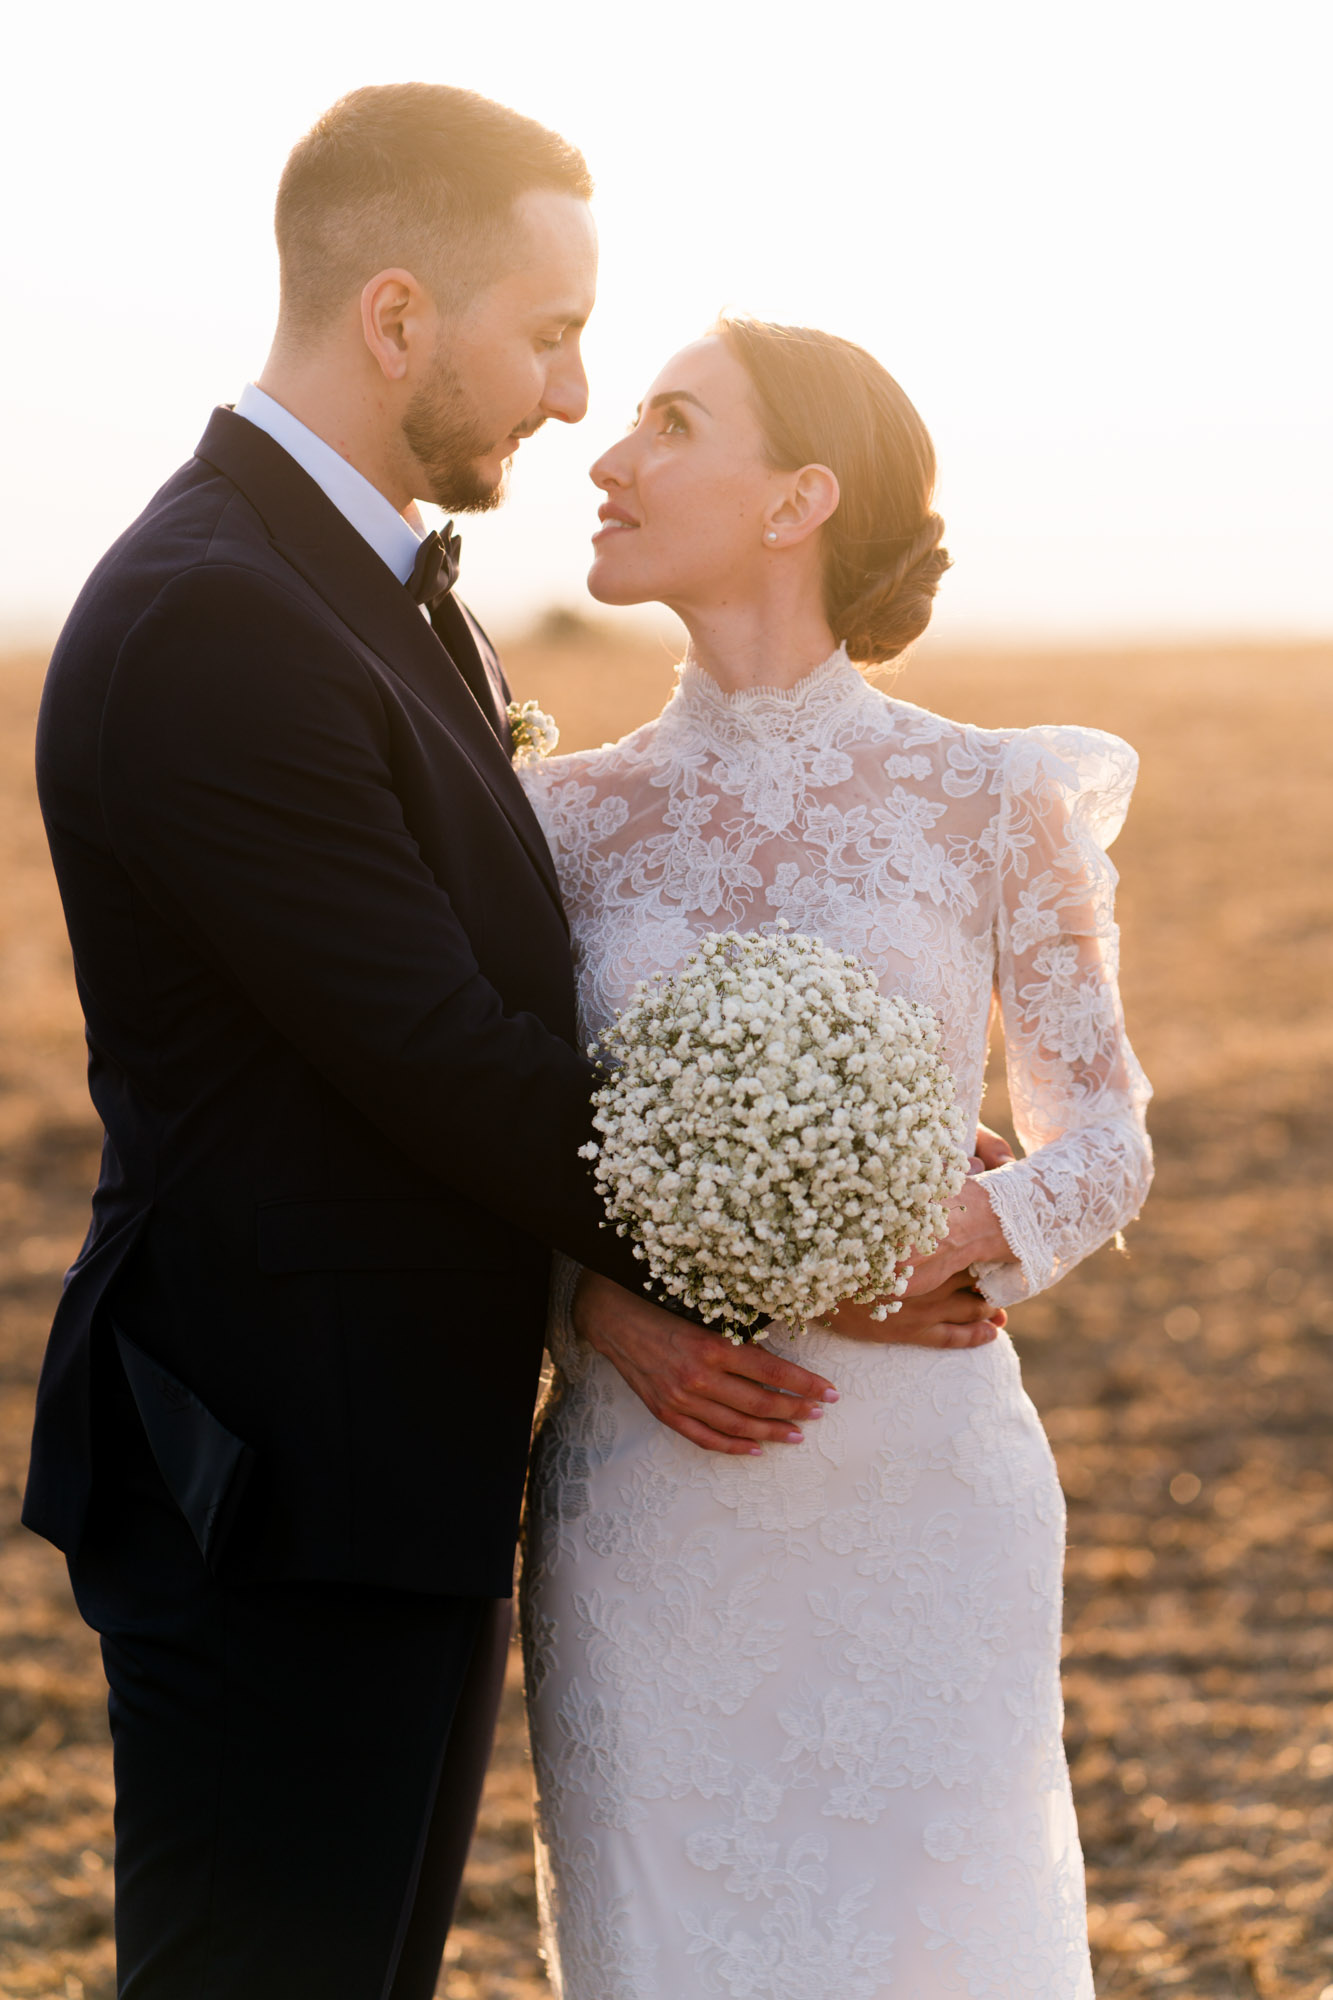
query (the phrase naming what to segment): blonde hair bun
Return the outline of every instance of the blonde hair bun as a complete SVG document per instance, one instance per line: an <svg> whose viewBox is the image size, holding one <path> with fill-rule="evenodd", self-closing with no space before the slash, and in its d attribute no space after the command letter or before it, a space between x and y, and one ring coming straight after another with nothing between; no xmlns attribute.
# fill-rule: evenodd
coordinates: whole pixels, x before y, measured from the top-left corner
<svg viewBox="0 0 1333 2000"><path fill-rule="evenodd" d="M922 635L928 626L940 580L952 563L947 550L941 546L945 523L933 510L901 549L896 559L878 574L868 572L862 593L830 616L834 636L846 644L850 657L867 664L880 664L893 660Z"/></svg>

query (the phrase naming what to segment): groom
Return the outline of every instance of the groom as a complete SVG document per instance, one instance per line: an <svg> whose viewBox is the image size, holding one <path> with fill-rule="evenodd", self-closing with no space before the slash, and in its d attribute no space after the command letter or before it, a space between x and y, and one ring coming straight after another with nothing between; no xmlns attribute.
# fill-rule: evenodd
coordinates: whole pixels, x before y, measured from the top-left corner
<svg viewBox="0 0 1333 2000"><path fill-rule="evenodd" d="M508 694L496 655L452 591L457 544L422 532L414 496L472 512L498 504L508 459L547 418L578 422L587 406L579 336L593 302L596 256L585 163L565 142L511 111L453 89L411 84L353 92L292 153L277 196L281 316L268 366L95 570L53 656L39 727L38 782L87 1021L91 1092L107 1131L90 1235L66 1282L42 1375L25 1521L66 1551L80 1610L102 1636L115 1755L118 1990L130 2000L430 2000L473 1819L503 1661L515 1529L541 1348L551 1245L589 1267L580 1324L665 1422L715 1450L789 1438L831 1385L758 1349L737 1350L649 1305L576 1157L589 1132L590 1067L577 1049L568 936L549 855L509 763Z"/></svg>

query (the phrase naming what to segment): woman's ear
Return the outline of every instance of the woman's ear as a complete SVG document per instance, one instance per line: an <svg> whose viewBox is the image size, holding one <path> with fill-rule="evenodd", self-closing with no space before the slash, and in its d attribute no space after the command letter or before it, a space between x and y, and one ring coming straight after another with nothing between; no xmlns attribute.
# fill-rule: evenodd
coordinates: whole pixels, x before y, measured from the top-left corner
<svg viewBox="0 0 1333 2000"><path fill-rule="evenodd" d="M828 466L813 464L804 467L789 479L781 496L765 515L765 540L769 547L791 547L809 537L830 518L839 504L840 490L836 476Z"/></svg>
<svg viewBox="0 0 1333 2000"><path fill-rule="evenodd" d="M387 381L401 381L409 372L412 349L431 337L429 300L414 276L404 268L384 270L367 282L361 293L361 319L364 341L374 361Z"/></svg>

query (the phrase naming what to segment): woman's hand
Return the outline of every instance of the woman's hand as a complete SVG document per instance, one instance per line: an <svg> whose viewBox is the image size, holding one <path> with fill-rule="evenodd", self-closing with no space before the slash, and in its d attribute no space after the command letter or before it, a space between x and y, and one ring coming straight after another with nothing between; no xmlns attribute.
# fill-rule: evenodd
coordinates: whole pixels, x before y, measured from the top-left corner
<svg viewBox="0 0 1333 2000"><path fill-rule="evenodd" d="M975 1263L1016 1261L984 1191L974 1177L1015 1157L1004 1138L981 1125L976 1135L977 1153L970 1163L969 1178L950 1205L950 1232L932 1255L916 1263L898 1311L881 1321L872 1318L872 1307L846 1304L822 1323L848 1338L877 1343L963 1348L987 1344L1006 1323L1004 1310L990 1307L972 1280L970 1267Z"/></svg>
<svg viewBox="0 0 1333 2000"><path fill-rule="evenodd" d="M825 1378L758 1345L734 1346L716 1332L705 1331L585 1268L572 1306L575 1330L614 1365L625 1381L658 1420L701 1448L733 1455L758 1453L765 1443L800 1443L803 1436L798 1423L822 1416L824 1404L838 1400L837 1388Z"/></svg>
<svg viewBox="0 0 1333 2000"><path fill-rule="evenodd" d="M992 1171L1015 1159L1013 1150L1003 1136L980 1123L977 1127L972 1172Z"/></svg>
<svg viewBox="0 0 1333 2000"><path fill-rule="evenodd" d="M897 1312L875 1321L870 1305L845 1304L819 1323L847 1338L872 1344L904 1344L943 1349L973 1348L991 1342L1007 1321L1004 1310L988 1306L965 1268L926 1292L911 1285Z"/></svg>
<svg viewBox="0 0 1333 2000"><path fill-rule="evenodd" d="M987 1195L971 1176L949 1205L949 1233L932 1255L913 1263L913 1275L904 1294L904 1307L915 1296L932 1294L939 1286L978 1263L1017 1261L1002 1231Z"/></svg>

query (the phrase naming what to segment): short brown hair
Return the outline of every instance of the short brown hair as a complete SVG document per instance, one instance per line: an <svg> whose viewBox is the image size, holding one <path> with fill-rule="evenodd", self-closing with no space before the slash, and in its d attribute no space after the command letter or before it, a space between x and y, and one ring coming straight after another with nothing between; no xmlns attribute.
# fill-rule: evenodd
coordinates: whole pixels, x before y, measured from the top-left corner
<svg viewBox="0 0 1333 2000"><path fill-rule="evenodd" d="M508 241L507 223L517 197L534 188L548 188L587 200L593 187L584 158L574 147L533 120L470 91L416 82L358 89L331 106L291 151L279 187L274 215L281 276L281 316L286 329L307 332L325 326L377 271L395 266L411 269L443 304L459 304L474 292L499 265Z"/></svg>
<svg viewBox="0 0 1333 2000"><path fill-rule="evenodd" d="M951 560L940 544L945 524L932 508L937 465L931 436L906 394L876 359L854 343L824 332L727 315L714 328L747 372L771 465L786 471L817 463L829 466L839 480L840 504L823 529L825 611L831 630L855 660L873 665L894 659L926 629L938 583Z"/></svg>

